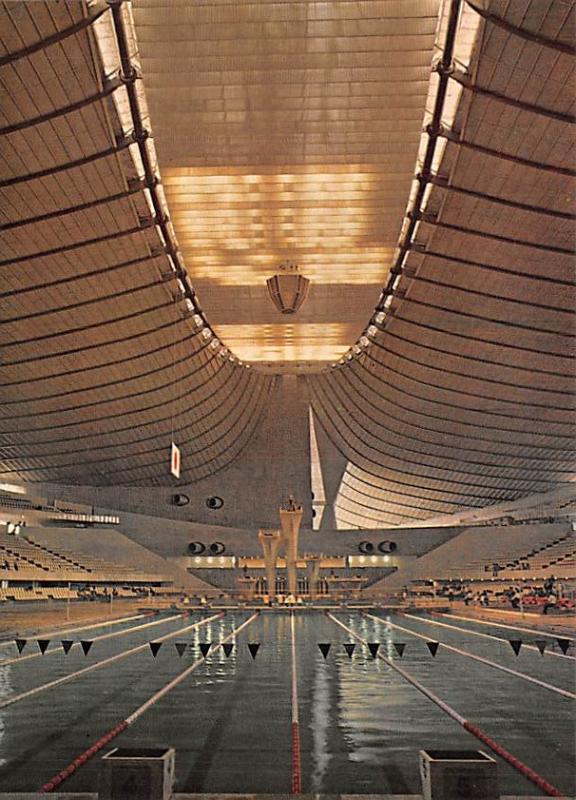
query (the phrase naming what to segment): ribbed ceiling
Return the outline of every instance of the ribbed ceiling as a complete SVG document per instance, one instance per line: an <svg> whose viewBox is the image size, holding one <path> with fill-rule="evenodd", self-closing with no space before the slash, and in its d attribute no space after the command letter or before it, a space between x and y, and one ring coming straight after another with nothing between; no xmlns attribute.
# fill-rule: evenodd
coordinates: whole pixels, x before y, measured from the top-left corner
<svg viewBox="0 0 576 800"><path fill-rule="evenodd" d="M105 11L111 42L115 34L107 4L9 2L1 5L2 50L0 56L1 109L2 229L0 354L3 386L0 410L0 438L4 477L8 479L66 481L84 483L167 483L171 439L183 448L183 479L193 480L222 468L238 454L259 420L271 383L213 350L185 275L171 254L170 226L156 212L138 145L127 146L138 127L131 117L120 120L117 108L128 107L128 89L122 84L120 52L109 44L115 72L105 75L92 27L81 23ZM150 139L143 145L154 161Z"/></svg>
<svg viewBox="0 0 576 800"><path fill-rule="evenodd" d="M144 82L167 199L179 241L198 295L217 333L242 358L263 364L318 366L340 357L361 334L388 274L412 180L423 121L438 21L439 0L332 0L328 3L315 0L248 0L200 2L185 0L135 0L132 5ZM281 316L269 298L265 283L286 261L298 265L311 284L308 300L295 316Z"/></svg>
<svg viewBox="0 0 576 800"><path fill-rule="evenodd" d="M465 86L453 122L439 134L447 145L439 166L423 177L427 187L421 206L411 210L419 222L400 267L395 288L374 320L374 338L367 350L336 370L310 380L316 415L324 429L349 462L336 502L338 523L343 527L371 527L399 524L555 489L574 479L573 424L573 296L574 56L567 51L574 39L574 6L551 1L484 2L481 6L493 16L482 20L470 67L456 76Z"/></svg>
<svg viewBox="0 0 576 800"><path fill-rule="evenodd" d="M3 480L115 484L167 484L170 440L183 447L183 481L194 481L225 467L243 450L267 407L274 378L240 365L236 355L215 344L211 323L226 346L260 362L319 364L349 347L369 325L369 337L341 364L309 378L315 419L348 462L335 505L340 527L378 527L402 524L561 488L573 480L573 351L574 5L554 0L450 0L439 7L433 0L203 2L140 0L134 4L136 43L127 4L110 10L105 3L8 2L0 5L1 160L2 226L0 350L1 373L0 442ZM314 282L306 308L286 325L265 295L264 280L280 260L297 261ZM429 80L432 61L440 70Z"/></svg>

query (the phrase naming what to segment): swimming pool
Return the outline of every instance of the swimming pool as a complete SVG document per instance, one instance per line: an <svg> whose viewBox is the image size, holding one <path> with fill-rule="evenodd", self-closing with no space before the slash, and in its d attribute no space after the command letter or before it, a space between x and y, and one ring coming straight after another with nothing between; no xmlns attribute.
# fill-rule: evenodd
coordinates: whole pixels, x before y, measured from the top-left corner
<svg viewBox="0 0 576 800"><path fill-rule="evenodd" d="M289 613L274 610L251 617L251 612L207 613L184 618L177 614L163 614L151 628L142 620L86 631L85 638L94 642L86 657L78 644L65 656L59 639L82 640L82 631L56 637L45 656L39 656L36 642L28 643L20 657L14 644L0 649L0 791L34 791L194 662L199 666L101 751L117 746L175 746L178 792L289 792L292 778L292 621ZM525 645L516 657L507 639L541 640L541 634L524 634L446 617L367 614L357 611L334 611L333 618L321 612L297 610L293 619L303 792L419 794L418 750L427 748L487 750L483 745L380 658L375 659L356 637L380 645L380 652L568 795L575 793L574 766L574 658L547 655ZM501 794L536 795L538 789L509 765L498 760ZM65 791L89 791L97 785L98 755L69 777ZM25 693L117 655L119 659L31 695ZM220 642L229 635L234 647L229 655L215 648L202 658L199 642ZM155 658L146 642L165 639ZM426 641L447 645L461 652L440 646L434 658ZM248 642L261 644L255 658L249 653ZM343 646L344 642L357 644L350 659ZM317 643L332 644L325 660ZM406 645L401 659L394 643ZM175 642L187 645L180 657ZM547 650L560 651L551 638ZM122 651L142 649L120 658ZM236 635L234 630L251 619Z"/></svg>

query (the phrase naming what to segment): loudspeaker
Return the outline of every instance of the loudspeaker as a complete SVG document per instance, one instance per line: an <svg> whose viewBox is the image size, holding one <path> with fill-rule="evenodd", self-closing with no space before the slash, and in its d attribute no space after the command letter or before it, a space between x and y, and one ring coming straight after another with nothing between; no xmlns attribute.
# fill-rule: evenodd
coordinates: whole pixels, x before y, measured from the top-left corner
<svg viewBox="0 0 576 800"><path fill-rule="evenodd" d="M358 546L358 550L363 554L370 554L374 552L374 543L367 541L362 541Z"/></svg>
<svg viewBox="0 0 576 800"><path fill-rule="evenodd" d="M222 498L218 496L212 496L206 499L206 503L207 507L213 510L219 509L225 504Z"/></svg>
<svg viewBox="0 0 576 800"><path fill-rule="evenodd" d="M194 542L190 542L188 546L188 550L195 555L199 555L205 551L205 545L200 542L196 541Z"/></svg>
<svg viewBox="0 0 576 800"><path fill-rule="evenodd" d="M171 497L171 501L172 505L178 506L180 507L188 505L190 503L190 499L187 495L183 494L173 494Z"/></svg>
<svg viewBox="0 0 576 800"><path fill-rule="evenodd" d="M224 553L226 549L225 545L220 542L213 542L209 547L209 551L214 555L220 555Z"/></svg>
<svg viewBox="0 0 576 800"><path fill-rule="evenodd" d="M378 550L383 553L387 553L388 554L397 551L397 544L393 541L383 541L378 544Z"/></svg>

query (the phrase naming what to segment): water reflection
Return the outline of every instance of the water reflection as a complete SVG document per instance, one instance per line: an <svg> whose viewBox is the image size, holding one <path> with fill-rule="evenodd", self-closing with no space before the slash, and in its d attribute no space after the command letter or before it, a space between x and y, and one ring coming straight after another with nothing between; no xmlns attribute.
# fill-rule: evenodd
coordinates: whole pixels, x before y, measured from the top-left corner
<svg viewBox="0 0 576 800"><path fill-rule="evenodd" d="M323 787L323 779L330 761L328 734L330 722L330 678L325 664L317 660L314 685L314 701L312 705L310 725L313 739L313 771L310 779L312 792L320 792Z"/></svg>
<svg viewBox="0 0 576 800"><path fill-rule="evenodd" d="M12 668L9 664L0 670L0 698L8 696L13 693L14 690L11 679ZM4 750L2 742L6 735L7 726L6 724L8 709L0 710L0 767L4 766L7 762L7 760L1 756Z"/></svg>

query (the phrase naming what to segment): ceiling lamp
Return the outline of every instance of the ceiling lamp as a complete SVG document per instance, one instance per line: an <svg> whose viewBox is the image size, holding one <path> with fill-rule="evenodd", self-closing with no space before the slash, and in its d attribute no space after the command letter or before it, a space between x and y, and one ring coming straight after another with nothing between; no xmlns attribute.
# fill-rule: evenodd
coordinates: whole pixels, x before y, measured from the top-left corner
<svg viewBox="0 0 576 800"><path fill-rule="evenodd" d="M297 312L306 299L310 283L310 280L299 274L299 266L291 263L282 263L279 268L282 272L273 276L266 281L269 294L276 308L283 314L292 314Z"/></svg>

